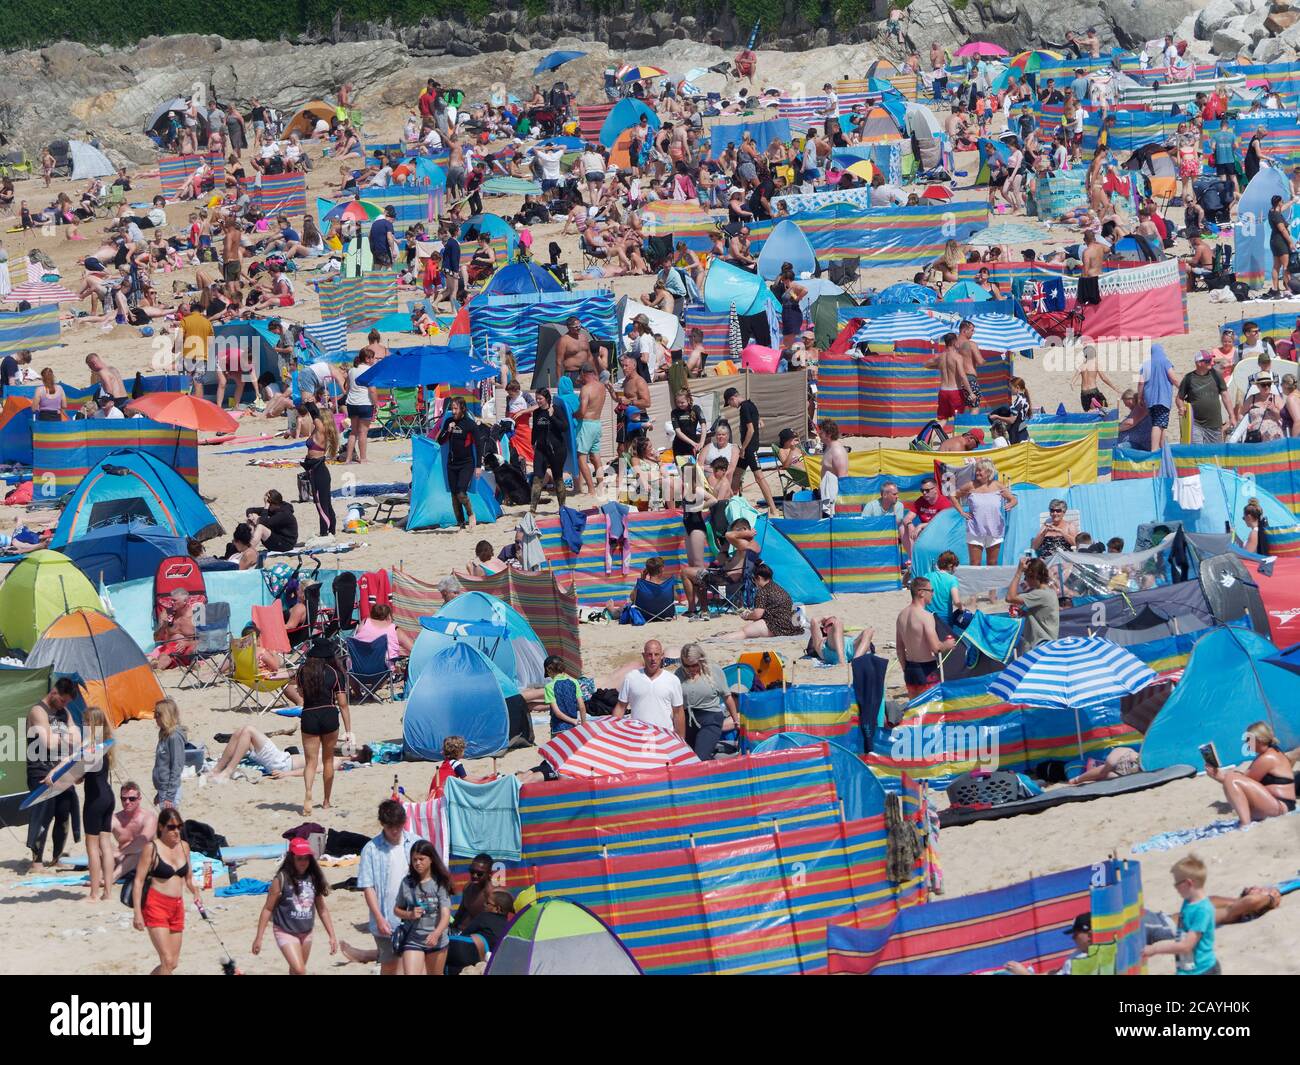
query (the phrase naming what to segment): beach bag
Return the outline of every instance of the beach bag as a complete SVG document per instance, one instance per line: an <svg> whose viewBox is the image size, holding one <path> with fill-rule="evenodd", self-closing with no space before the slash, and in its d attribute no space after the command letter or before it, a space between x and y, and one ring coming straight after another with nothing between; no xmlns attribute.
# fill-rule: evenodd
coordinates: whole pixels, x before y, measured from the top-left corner
<svg viewBox="0 0 1300 1065"><path fill-rule="evenodd" d="M1018 774L1006 771L985 772L972 771L956 777L948 787L949 804L956 807L987 808L998 806L1029 797L1033 794Z"/></svg>
<svg viewBox="0 0 1300 1065"><path fill-rule="evenodd" d="M623 608L620 617L620 625L642 626L646 624L646 618L640 609L634 604L629 604Z"/></svg>

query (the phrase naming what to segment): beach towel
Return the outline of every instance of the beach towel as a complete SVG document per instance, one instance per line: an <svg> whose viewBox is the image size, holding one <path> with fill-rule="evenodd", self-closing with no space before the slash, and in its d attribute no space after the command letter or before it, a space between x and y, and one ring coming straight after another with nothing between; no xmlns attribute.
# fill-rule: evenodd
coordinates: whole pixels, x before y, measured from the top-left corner
<svg viewBox="0 0 1300 1065"><path fill-rule="evenodd" d="M587 514L568 507L561 507L559 513L561 529L561 537L567 551L574 555L579 554L583 544L583 539L582 535L587 523Z"/></svg>
<svg viewBox="0 0 1300 1065"><path fill-rule="evenodd" d="M448 815L446 803L440 798L433 798L419 803L402 803L407 815L406 828L432 844L445 865L448 860Z"/></svg>
<svg viewBox="0 0 1300 1065"><path fill-rule="evenodd" d="M619 572L624 575L629 574L631 552L629 547L626 517L630 509L627 505L616 502L608 502L600 508L606 519L605 554L605 570L607 574L615 572L613 557L614 548L617 547L619 558Z"/></svg>
<svg viewBox="0 0 1300 1065"><path fill-rule="evenodd" d="M1009 661L1018 644L1024 619L989 615L975 611L970 622L959 638L967 644L967 668L973 668L981 653L1003 664Z"/></svg>
<svg viewBox="0 0 1300 1065"><path fill-rule="evenodd" d="M870 752L874 729L884 726L884 705L886 689L885 679L889 662L875 654L867 653L853 658L850 663L854 696L859 710L859 727L861 732L864 752Z"/></svg>
<svg viewBox="0 0 1300 1065"><path fill-rule="evenodd" d="M241 878L236 883L215 888L214 895L221 898L244 896L257 896L269 894L270 881L266 881L248 878Z"/></svg>
<svg viewBox="0 0 1300 1065"><path fill-rule="evenodd" d="M473 783L453 777L447 781L444 794L447 821L450 829L450 846L452 855L471 858L480 853L490 854L496 860L517 861L521 856L521 826L519 814L519 781L512 774L487 783Z"/></svg>
<svg viewBox="0 0 1300 1065"><path fill-rule="evenodd" d="M523 569L529 572L534 572L542 569L545 565L546 559L541 545L540 534L534 515L530 513L524 515L516 528L523 532L524 539L520 549L519 560Z"/></svg>
<svg viewBox="0 0 1300 1065"><path fill-rule="evenodd" d="M1242 826L1234 817L1214 821L1207 825L1160 833L1147 840L1133 845L1132 852L1138 854L1161 850L1170 850L1196 841L1214 838L1237 830L1248 831L1254 824Z"/></svg>

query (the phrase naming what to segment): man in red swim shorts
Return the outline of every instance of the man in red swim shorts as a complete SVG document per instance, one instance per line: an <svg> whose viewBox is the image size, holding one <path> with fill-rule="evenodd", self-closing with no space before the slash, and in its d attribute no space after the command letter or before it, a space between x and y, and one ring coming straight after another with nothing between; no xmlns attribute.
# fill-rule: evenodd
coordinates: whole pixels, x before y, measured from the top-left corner
<svg viewBox="0 0 1300 1065"><path fill-rule="evenodd" d="M957 414L964 412L966 408L963 390L971 394L970 382L966 374L963 356L956 346L958 338L957 333L948 333L943 336L944 350L924 364L927 369L938 369L940 378L937 405L937 419L941 422L948 422Z"/></svg>

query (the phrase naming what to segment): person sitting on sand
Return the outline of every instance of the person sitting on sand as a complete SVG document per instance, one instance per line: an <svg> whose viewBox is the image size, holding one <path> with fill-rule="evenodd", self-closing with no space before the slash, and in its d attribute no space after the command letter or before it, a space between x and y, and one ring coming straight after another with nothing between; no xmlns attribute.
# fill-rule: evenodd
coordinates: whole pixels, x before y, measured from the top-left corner
<svg viewBox="0 0 1300 1065"><path fill-rule="evenodd" d="M1090 956L1093 943L1090 913L1081 913L1076 916L1071 928L1066 931L1073 939L1076 948L1076 952L1067 957L1059 969L1054 970L1050 975L1071 975L1072 965L1075 961L1086 959ZM1031 968L1017 961L1008 961L1005 967L1008 972L1017 975L1037 975Z"/></svg>
<svg viewBox="0 0 1300 1065"><path fill-rule="evenodd" d="M226 744L216 766L208 775L210 782L224 783L229 781L245 756L267 771L273 779L301 776L306 758L300 754L292 754L279 750L267 735L251 725L244 725L237 730ZM336 769L346 762L368 764L374 755L369 746L363 746L352 758L335 756L334 760ZM277 734L294 735L297 729L284 729Z"/></svg>
<svg viewBox="0 0 1300 1065"><path fill-rule="evenodd" d="M743 639L794 636L799 635L801 631L794 619L794 606L789 593L773 580L773 570L766 563L759 561L754 565L753 572L755 591L753 608L740 612L740 619L747 623L738 630L722 635L721 639Z"/></svg>
<svg viewBox="0 0 1300 1065"><path fill-rule="evenodd" d="M1296 809L1296 787L1291 759L1279 747L1273 730L1267 722L1260 720L1246 728L1246 747L1254 753L1254 759L1243 769L1210 766L1205 770L1208 776L1222 784L1225 795L1242 825L1291 812Z"/></svg>
<svg viewBox="0 0 1300 1065"><path fill-rule="evenodd" d="M111 880L115 882L125 876L131 876L134 872L140 856L157 834L157 813L151 806L142 802L142 791L135 781L129 780L121 786L119 793L123 808L114 814L111 826L117 853Z"/></svg>
<svg viewBox="0 0 1300 1065"><path fill-rule="evenodd" d="M491 543L485 540L480 540L475 547L475 559L468 563L465 570L458 572L457 576L478 577L490 576L507 568L507 563L503 562L495 557L495 553Z"/></svg>

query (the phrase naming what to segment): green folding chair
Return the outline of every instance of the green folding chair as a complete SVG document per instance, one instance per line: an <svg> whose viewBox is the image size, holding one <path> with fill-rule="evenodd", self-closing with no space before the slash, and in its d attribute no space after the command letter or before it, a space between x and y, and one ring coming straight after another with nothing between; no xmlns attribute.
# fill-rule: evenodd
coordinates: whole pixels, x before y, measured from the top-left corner
<svg viewBox="0 0 1300 1065"><path fill-rule="evenodd" d="M388 402L378 409L376 419L377 423L386 436L395 439L405 439L417 434L421 430L424 416L419 387L412 388L394 388L391 392Z"/></svg>

